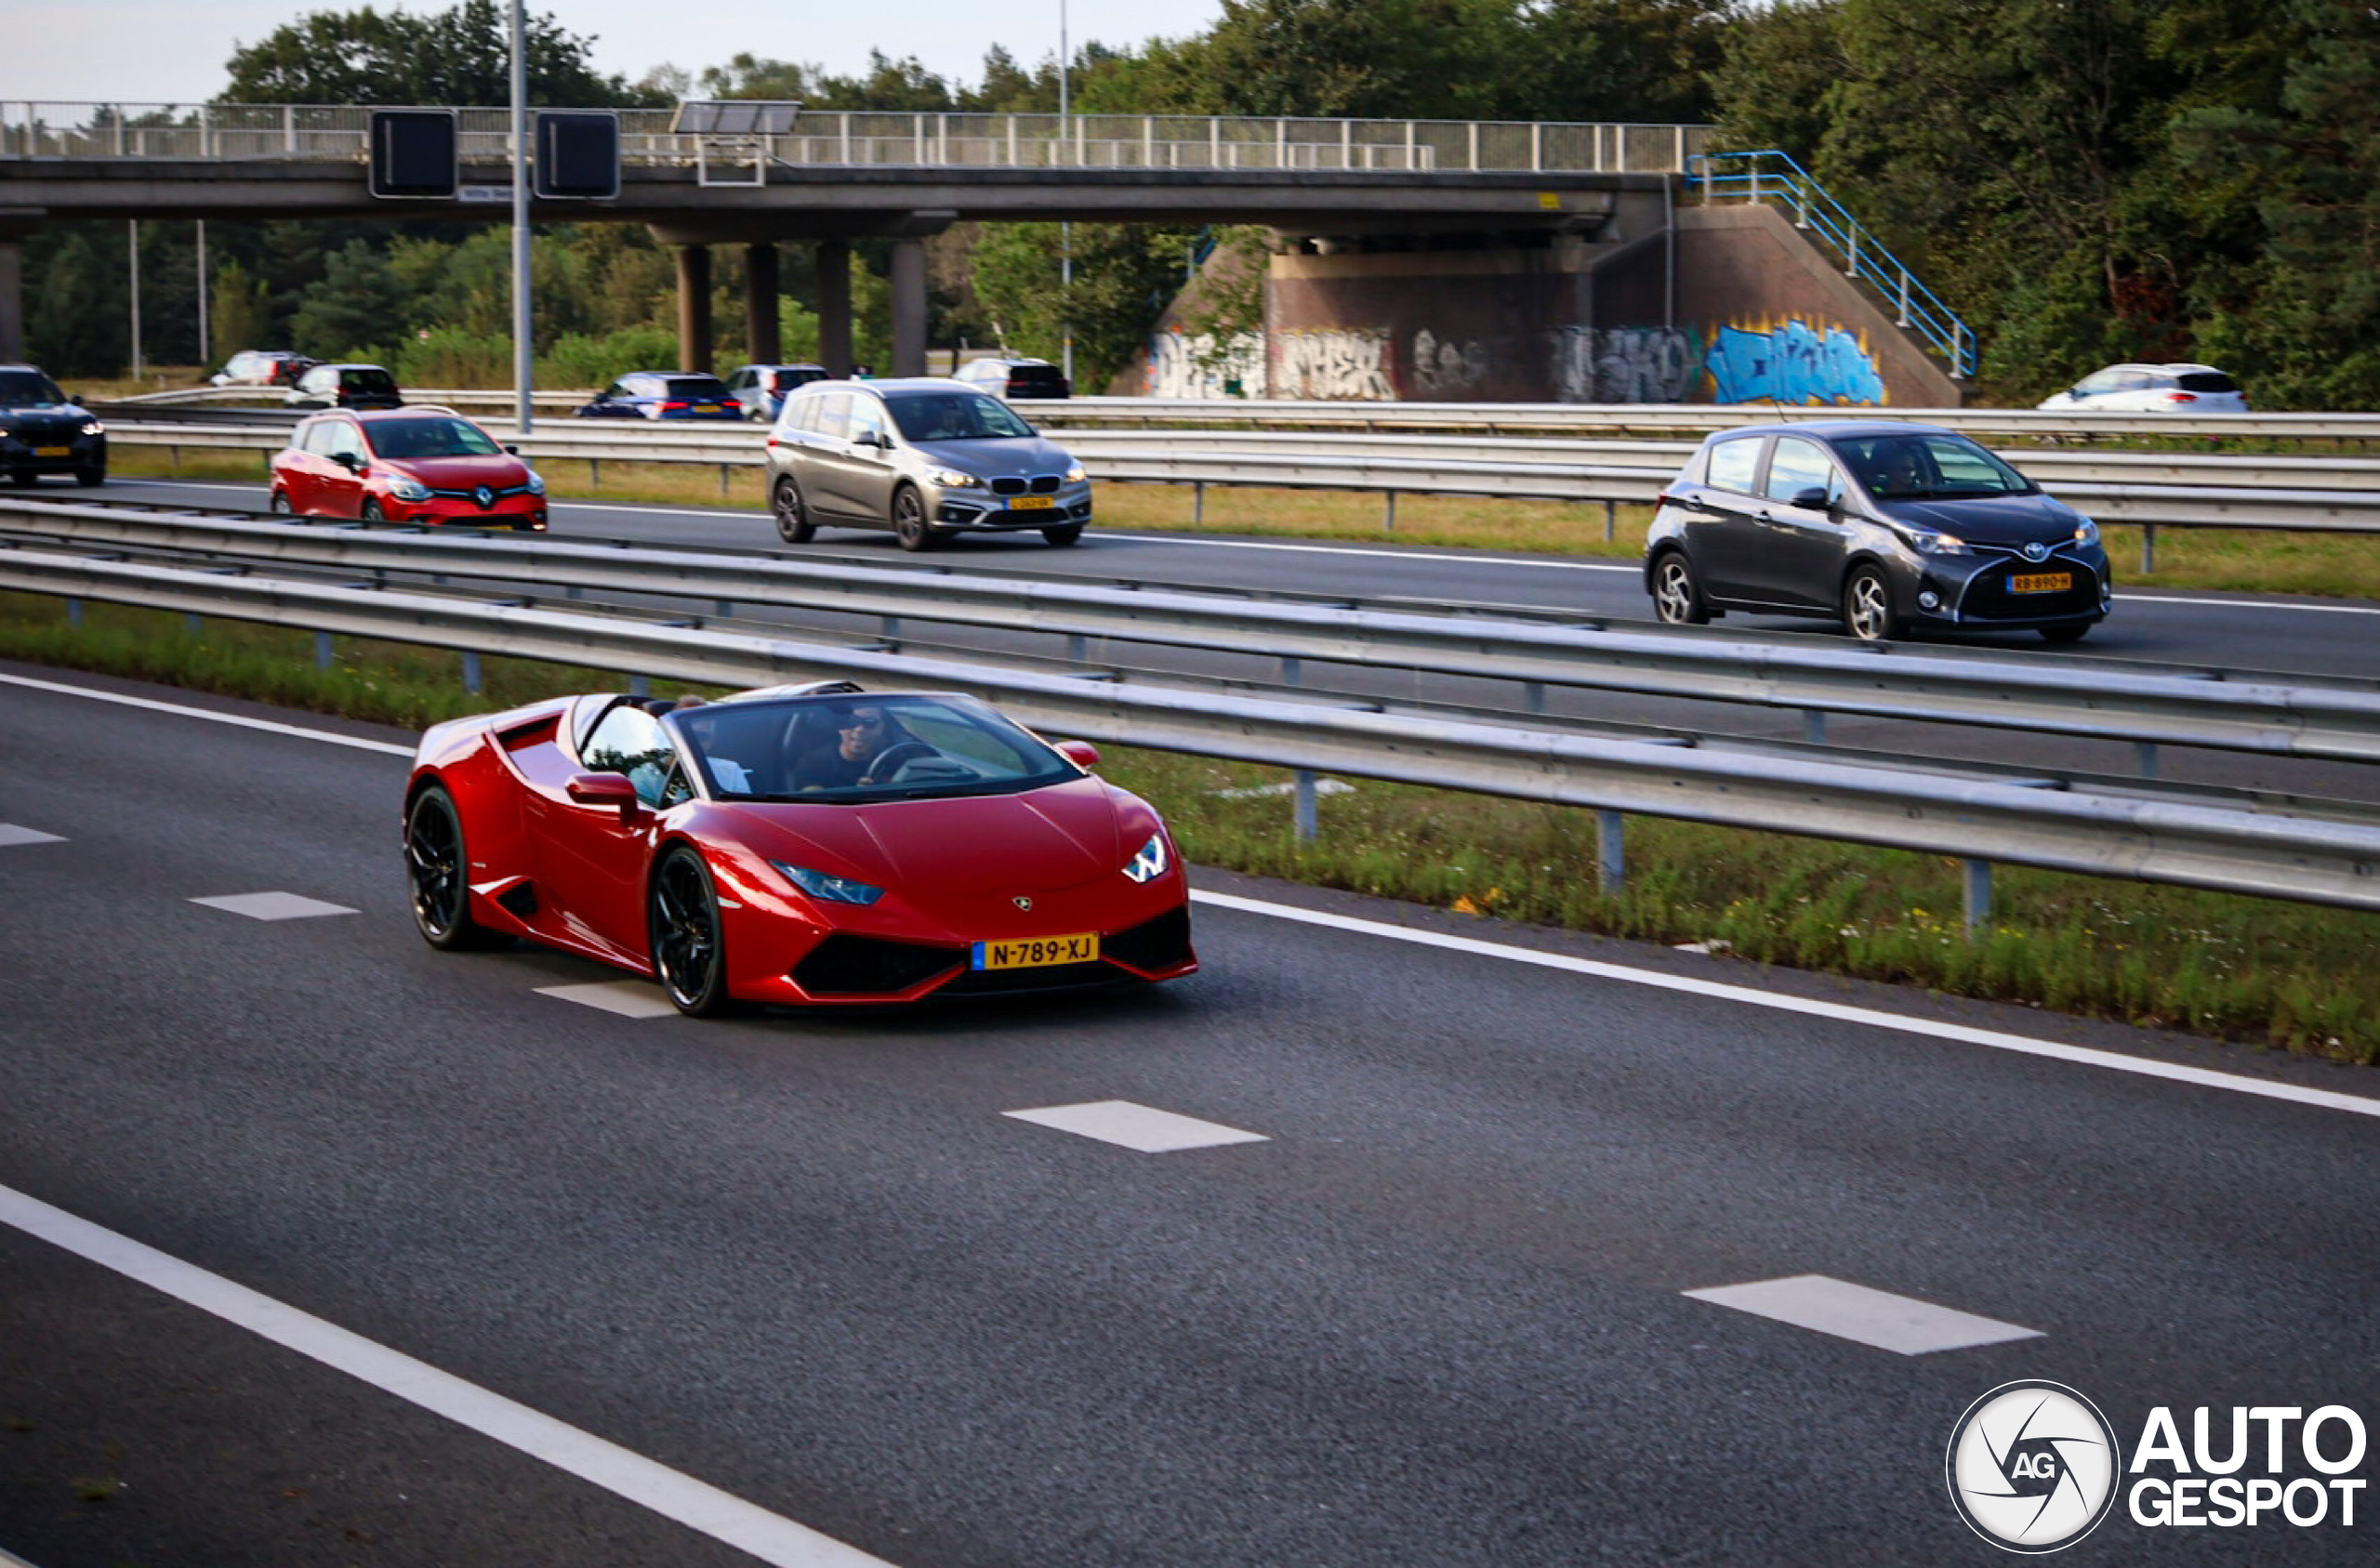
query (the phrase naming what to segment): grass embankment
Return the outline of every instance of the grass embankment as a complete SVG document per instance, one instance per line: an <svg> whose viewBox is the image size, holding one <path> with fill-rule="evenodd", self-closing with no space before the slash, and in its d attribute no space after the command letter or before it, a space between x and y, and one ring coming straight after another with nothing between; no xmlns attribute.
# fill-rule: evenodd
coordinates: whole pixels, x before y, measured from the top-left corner
<svg viewBox="0 0 2380 1568"><path fill-rule="evenodd" d="M1950 859L1639 818L1627 822L1627 886L1610 897L1598 891L1593 812L1361 781L1321 799L1318 840L1293 837L1286 771L1109 747L1101 771L1160 807L1194 863L1647 942L1724 943L1736 956L2202 1034L2357 1063L2380 1063L2380 916L2268 901L2000 867L1990 929L1970 942L1962 929L1960 866ZM487 658L483 693L462 690L458 655L340 638L334 668L316 669L312 635L208 619L193 636L180 615L86 604L81 627L70 626L62 602L40 596L0 594L0 656L119 674L409 727L574 690L620 686L621 674Z"/></svg>

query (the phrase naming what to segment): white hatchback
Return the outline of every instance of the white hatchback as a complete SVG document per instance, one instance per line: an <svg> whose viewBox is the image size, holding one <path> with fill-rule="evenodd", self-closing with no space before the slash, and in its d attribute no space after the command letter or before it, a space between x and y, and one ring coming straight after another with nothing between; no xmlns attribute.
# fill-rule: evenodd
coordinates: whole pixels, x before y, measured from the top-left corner
<svg viewBox="0 0 2380 1568"><path fill-rule="evenodd" d="M2188 363L2123 363L2106 367L2037 404L2038 409L2076 412L2132 412L2201 414L2243 414L2249 411L2245 396L2229 375L2206 364Z"/></svg>

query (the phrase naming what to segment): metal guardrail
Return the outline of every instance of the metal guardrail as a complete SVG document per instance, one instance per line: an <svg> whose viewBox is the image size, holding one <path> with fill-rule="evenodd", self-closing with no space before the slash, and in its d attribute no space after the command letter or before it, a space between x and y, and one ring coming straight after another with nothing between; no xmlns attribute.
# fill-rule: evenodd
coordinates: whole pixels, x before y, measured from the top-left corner
<svg viewBox="0 0 2380 1568"><path fill-rule="evenodd" d="M1992 862L2380 910L2380 827L2178 802L2052 790L1797 758L1732 755L1674 745L1143 687L892 654L801 645L785 639L633 624L549 611L461 603L416 594L310 585L18 551L0 552L0 587L463 650L641 671L651 677L739 685L839 675L892 686L958 689L987 698L1037 728L1117 744L1593 809L1606 814L1606 880L1618 877L1618 813L1633 813L1954 855L1969 861L1970 920L1988 899L1988 866Z"/></svg>
<svg viewBox="0 0 2380 1568"><path fill-rule="evenodd" d="M715 165L724 161L812 166L1075 167L1436 173L1681 173L1706 143L1711 128L1700 125L1182 116L1098 113L946 113L803 110L784 135L674 132L674 109L619 110L624 164ZM363 161L373 106L124 104L0 100L0 158ZM509 158L509 111L500 106L456 108L459 155L466 164Z"/></svg>
<svg viewBox="0 0 2380 1568"><path fill-rule="evenodd" d="M1304 661L1518 683L1536 710L1547 688L1569 688L1802 711L2340 761L2380 762L2380 684L2193 669L2140 671L2098 663L2084 670L2055 664L1940 656L1903 645L1830 647L1727 639L1701 632L1533 623L1474 613L1442 614L1034 579L1005 579L783 558L622 547L470 533L418 533L0 498L0 529L87 547L165 548L251 566L298 565L358 576L403 573L619 595L655 594L708 602L723 616L735 604L880 618L888 639L910 620L1065 637L1076 649L1107 640L1255 656L1294 666Z"/></svg>
<svg viewBox="0 0 2380 1568"><path fill-rule="evenodd" d="M1395 495L1427 494L1633 505L1650 505L1676 468L1673 464L1609 463L1493 460L1448 455L1467 449L1460 442L1340 457L1318 437L1294 452L1255 451L1248 439L1186 431L1065 436L1108 481L1350 490L1383 493L1392 526ZM2204 484L2076 478L2055 481L2056 493L2103 521L2144 526L2143 571L2150 569L2154 528L2161 526L2380 533L2380 490ZM589 421L582 425L542 425L526 437L497 428L532 458L702 464L721 468L722 494L730 470L758 466L763 450L757 431L740 426L687 431L624 422ZM277 424L180 424L140 421L112 426L111 438L126 444L228 448L270 453L285 444L286 428ZM2118 459L2105 454L2093 460L2102 472L2124 472ZM2140 466L2154 473L2160 460L2149 459Z"/></svg>

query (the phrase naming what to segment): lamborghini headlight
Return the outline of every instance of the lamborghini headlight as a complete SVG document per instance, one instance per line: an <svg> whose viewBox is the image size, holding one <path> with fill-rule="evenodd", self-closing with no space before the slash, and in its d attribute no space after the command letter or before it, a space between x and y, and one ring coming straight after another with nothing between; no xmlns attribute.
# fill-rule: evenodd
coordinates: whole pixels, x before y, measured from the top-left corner
<svg viewBox="0 0 2380 1568"><path fill-rule="evenodd" d="M871 904L882 897L885 889L851 878L837 876L805 867L772 861L771 864L783 875L801 892L823 901L865 905Z"/></svg>
<svg viewBox="0 0 2380 1568"><path fill-rule="evenodd" d="M1159 833L1151 837L1122 869L1124 875L1137 884L1144 884L1165 874L1170 864L1170 853L1163 835Z"/></svg>

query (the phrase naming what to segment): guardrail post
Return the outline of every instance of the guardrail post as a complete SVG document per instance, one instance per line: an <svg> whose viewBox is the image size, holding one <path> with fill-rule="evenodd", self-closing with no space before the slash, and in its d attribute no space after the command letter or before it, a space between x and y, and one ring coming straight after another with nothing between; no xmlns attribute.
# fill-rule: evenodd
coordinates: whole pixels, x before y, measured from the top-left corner
<svg viewBox="0 0 2380 1568"><path fill-rule="evenodd" d="M69 597L66 600L66 614L70 627L79 629L83 624L84 606L82 599L78 597Z"/></svg>
<svg viewBox="0 0 2380 1568"><path fill-rule="evenodd" d="M1384 504L1383 525L1385 531L1393 532L1395 524L1396 492L1391 490L1384 493Z"/></svg>
<svg viewBox="0 0 2380 1568"><path fill-rule="evenodd" d="M1205 485L1203 481L1193 481L1194 499L1192 521L1194 526L1203 523L1203 500Z"/></svg>
<svg viewBox="0 0 2380 1568"><path fill-rule="evenodd" d="M1602 503L1604 522L1603 539L1606 543L1616 542L1616 502L1606 500Z"/></svg>
<svg viewBox="0 0 2380 1568"><path fill-rule="evenodd" d="M1617 810L1602 810L1597 811L1597 842L1598 885L1601 891L1607 895L1619 893L1624 885L1624 830L1622 814Z"/></svg>
<svg viewBox="0 0 2380 1568"><path fill-rule="evenodd" d="M483 673L481 656L477 652L466 651L461 655L462 680L467 692L477 695L483 689Z"/></svg>
<svg viewBox="0 0 2380 1568"><path fill-rule="evenodd" d="M1296 655L1280 655L1279 663L1281 681L1286 686L1294 688L1302 685L1302 659Z"/></svg>
<svg viewBox="0 0 2380 1568"><path fill-rule="evenodd" d="M1962 862L1963 869L1965 936L1972 941L1980 927L1988 923L1990 915L1992 866L1990 862L1977 859L1966 859Z"/></svg>
<svg viewBox="0 0 2380 1568"><path fill-rule="evenodd" d="M1804 737L1806 744L1821 745L1826 744L1826 716L1825 711L1812 708L1804 710Z"/></svg>
<svg viewBox="0 0 2380 1568"><path fill-rule="evenodd" d="M315 635L315 665L318 669L329 670L336 665L333 634L327 631L317 631Z"/></svg>
<svg viewBox="0 0 2380 1568"><path fill-rule="evenodd" d="M902 617L896 614L885 614L880 617L880 639L889 652L899 652Z"/></svg>
<svg viewBox="0 0 2380 1568"><path fill-rule="evenodd" d="M184 618L185 630L187 635L193 638L202 637L204 625L203 617L195 613L187 613Z"/></svg>
<svg viewBox="0 0 2380 1568"><path fill-rule="evenodd" d="M2157 743L2145 741L2135 741L2135 770L2142 778L2154 779L2160 776L2160 750Z"/></svg>
<svg viewBox="0 0 2380 1568"><path fill-rule="evenodd" d="M1318 837L1318 819L1316 777L1313 770L1301 769L1294 771L1294 835L1300 841L1312 841Z"/></svg>
<svg viewBox="0 0 2380 1568"><path fill-rule="evenodd" d="M1898 310L1897 324L1904 328L1910 325L1909 305L1911 275L1905 267L1901 270L1898 291Z"/></svg>
<svg viewBox="0 0 2380 1568"><path fill-rule="evenodd" d="M600 459L591 457L588 459L589 473L588 482L590 490L600 489Z"/></svg>
<svg viewBox="0 0 2380 1568"><path fill-rule="evenodd" d="M631 675L628 679L628 694L641 701L650 697L650 684L647 677L641 675Z"/></svg>
<svg viewBox="0 0 2380 1568"><path fill-rule="evenodd" d="M1545 710L1545 682L1532 680L1523 682L1524 711L1533 715L1542 714Z"/></svg>
<svg viewBox="0 0 2380 1568"><path fill-rule="evenodd" d="M1087 657L1087 642L1083 634L1077 632L1067 634L1067 658L1070 664L1079 665L1085 662Z"/></svg>
<svg viewBox="0 0 2380 1568"><path fill-rule="evenodd" d="M719 495L724 501L729 495L731 465L723 463L719 466Z"/></svg>
<svg viewBox="0 0 2380 1568"><path fill-rule="evenodd" d="M2140 571L2143 575L2150 574L2154 569L2155 523L2148 523L2143 525L2140 562Z"/></svg>

